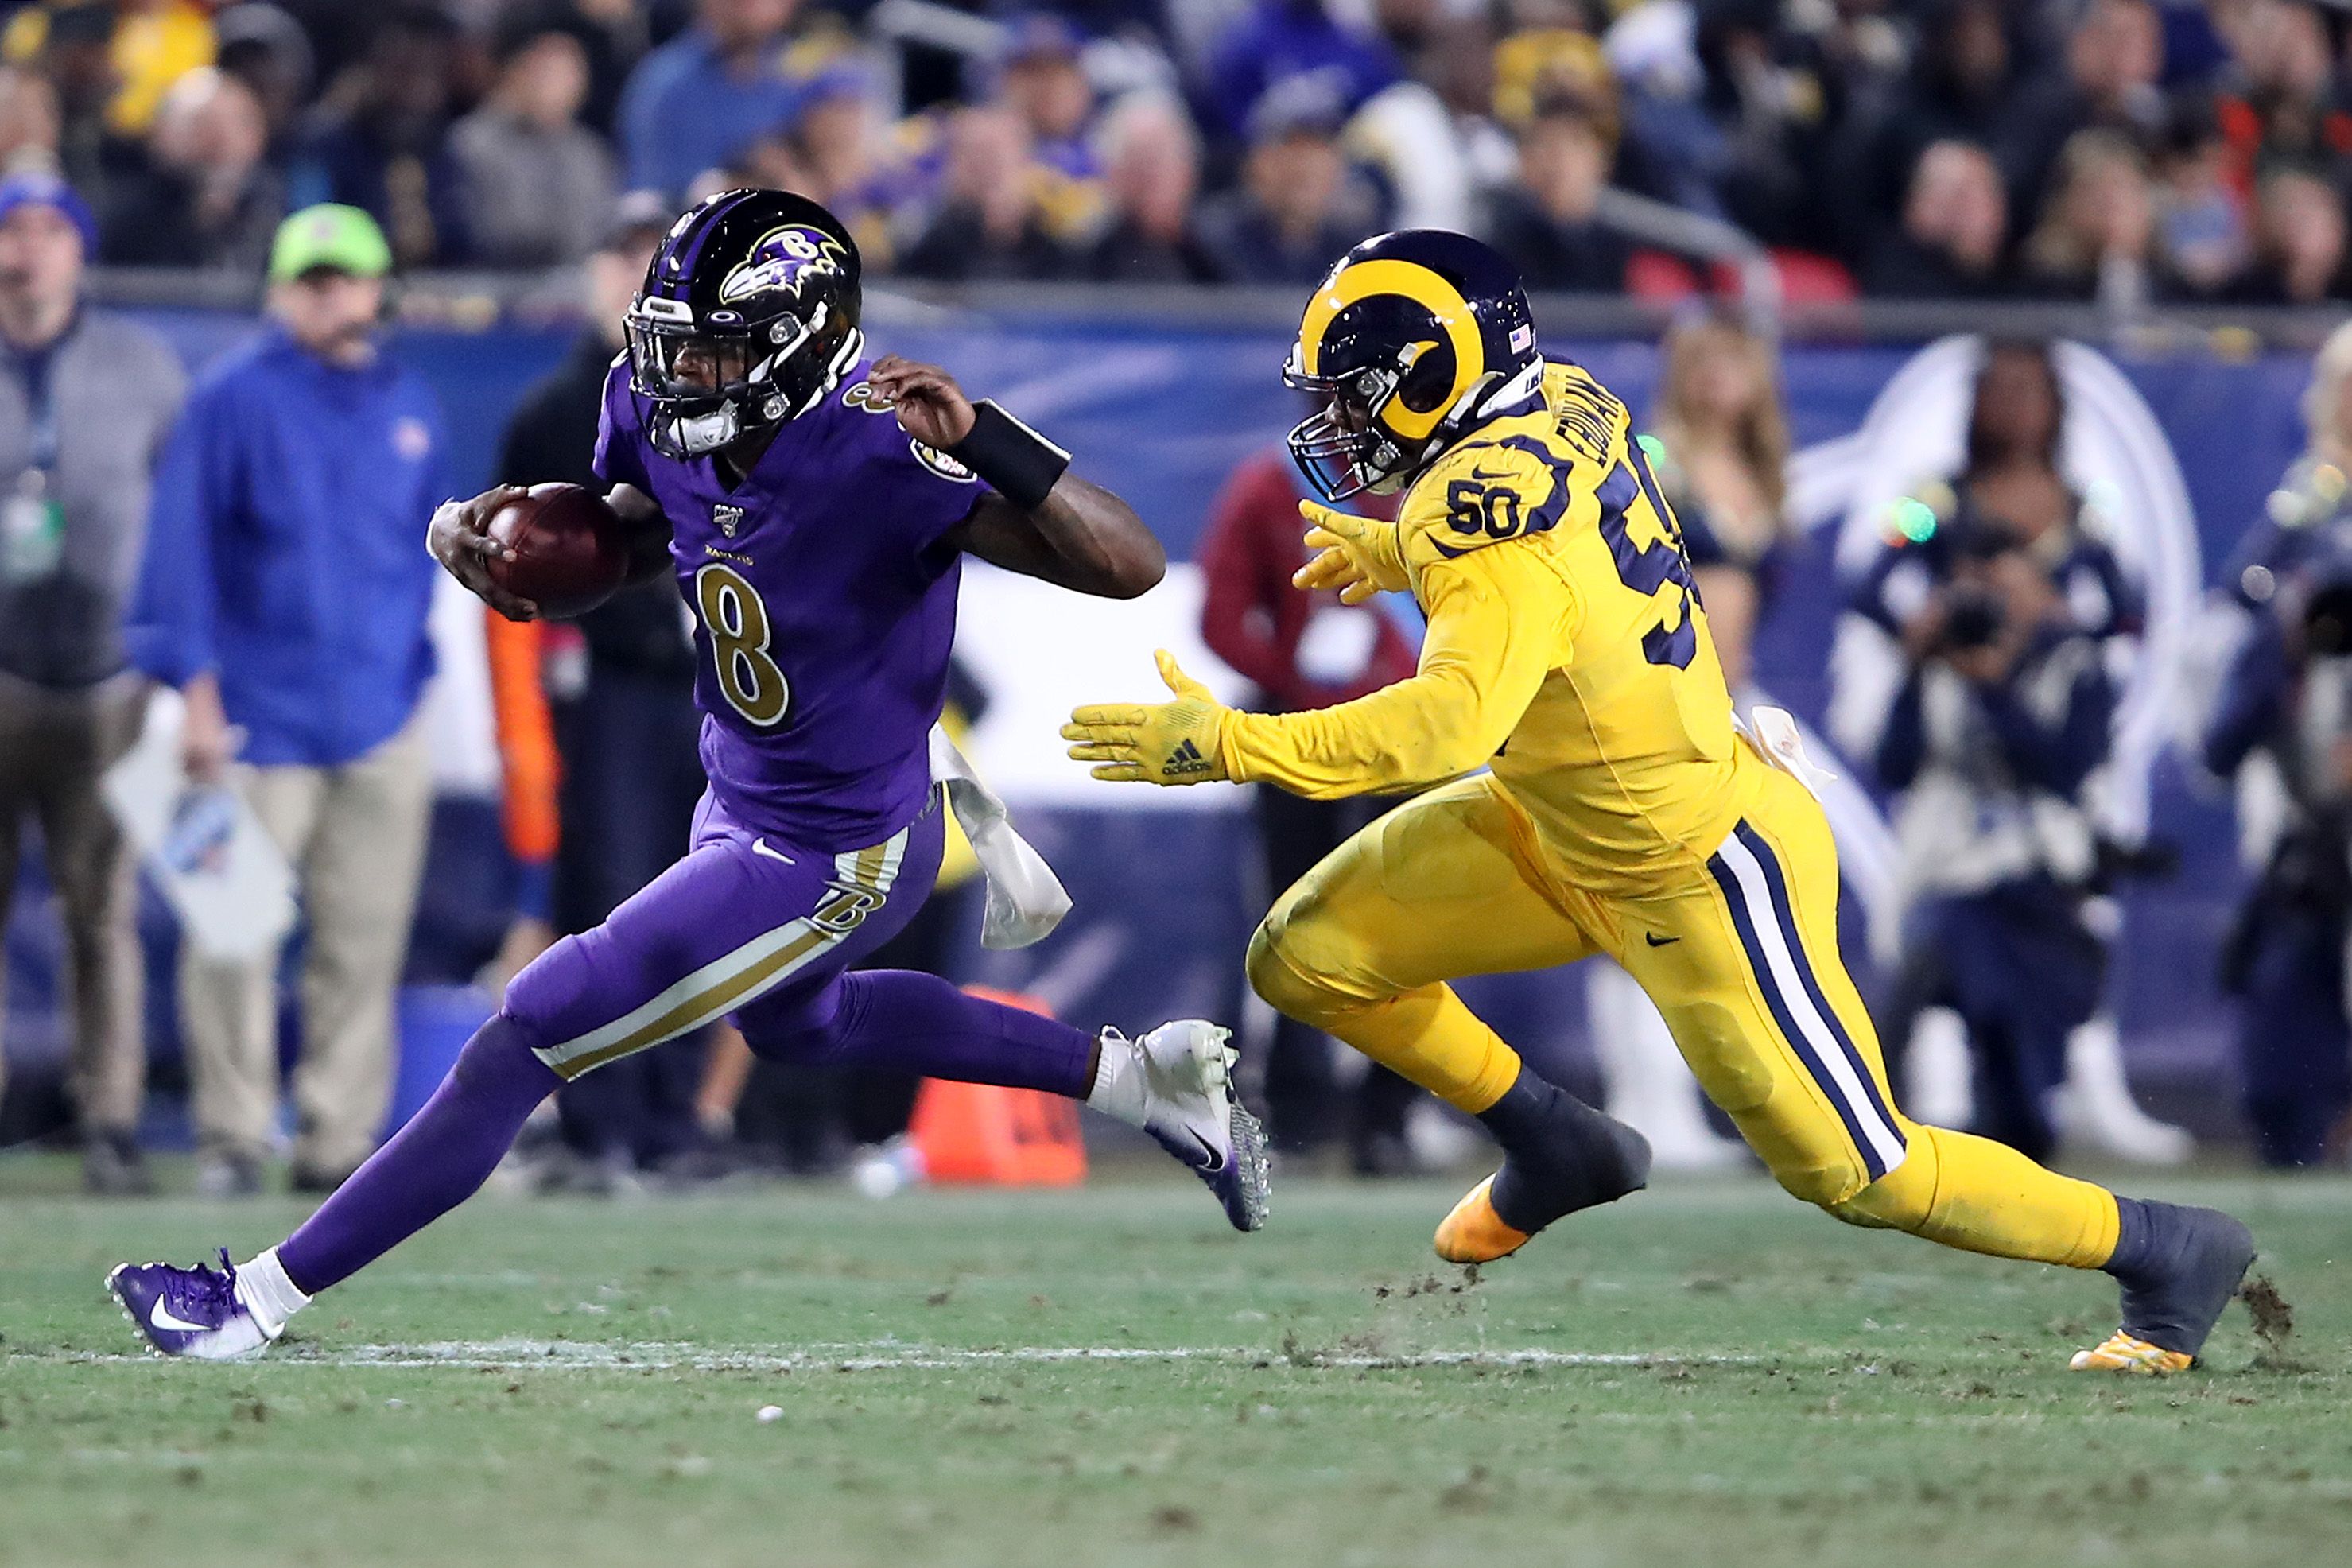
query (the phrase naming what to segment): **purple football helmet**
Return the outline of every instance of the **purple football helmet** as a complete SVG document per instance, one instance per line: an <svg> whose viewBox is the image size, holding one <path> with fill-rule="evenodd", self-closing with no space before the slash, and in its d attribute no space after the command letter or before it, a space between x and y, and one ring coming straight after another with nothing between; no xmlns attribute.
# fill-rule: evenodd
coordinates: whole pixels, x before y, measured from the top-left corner
<svg viewBox="0 0 2352 1568"><path fill-rule="evenodd" d="M656 405L646 429L656 449L672 458L689 458L718 450L743 435L783 423L816 405L860 355L861 263L855 242L835 215L809 198L772 189L742 189L712 195L680 216L658 248L625 318L634 390Z"/></svg>

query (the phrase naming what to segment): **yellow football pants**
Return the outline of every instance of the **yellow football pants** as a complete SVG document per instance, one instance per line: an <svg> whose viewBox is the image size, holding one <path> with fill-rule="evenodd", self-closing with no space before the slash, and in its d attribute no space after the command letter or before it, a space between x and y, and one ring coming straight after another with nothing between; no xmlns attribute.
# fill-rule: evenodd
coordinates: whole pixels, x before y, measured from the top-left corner
<svg viewBox="0 0 2352 1568"><path fill-rule="evenodd" d="M1900 1229L1966 1250L2084 1268L2105 1264L2118 1235L2116 1199L2102 1188L2050 1173L2003 1144L1911 1121L1894 1109L1873 1025L1837 952L1835 848L1820 805L1799 782L1743 750L1762 778L1755 805L1712 855L1666 862L1641 896L1603 896L1569 885L1524 811L1490 775L1464 780L1410 801L1343 844L1280 900L1253 939L1248 963L1254 987L1275 1008L1333 1035L1473 1114L1490 1106L1518 1076L1519 1058L1444 983L1459 976L1553 967L1601 952L1616 958L1655 1002L1698 1080L1788 1191L1852 1224Z"/></svg>

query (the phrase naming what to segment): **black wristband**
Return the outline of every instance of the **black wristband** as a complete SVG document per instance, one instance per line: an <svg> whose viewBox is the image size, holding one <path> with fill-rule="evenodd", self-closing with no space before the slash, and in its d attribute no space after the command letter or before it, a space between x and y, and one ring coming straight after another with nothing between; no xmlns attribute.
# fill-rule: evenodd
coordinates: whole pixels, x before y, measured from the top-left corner
<svg viewBox="0 0 2352 1568"><path fill-rule="evenodd" d="M1039 508L1070 463L1070 455L986 398L975 404L975 422L971 433L946 451L1013 504L1027 511Z"/></svg>

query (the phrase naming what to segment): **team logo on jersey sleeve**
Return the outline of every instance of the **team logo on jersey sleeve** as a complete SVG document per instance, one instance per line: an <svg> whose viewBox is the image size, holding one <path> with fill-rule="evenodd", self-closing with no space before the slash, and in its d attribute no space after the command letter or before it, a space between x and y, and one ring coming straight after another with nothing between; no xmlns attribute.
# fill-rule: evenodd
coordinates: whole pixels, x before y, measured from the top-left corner
<svg viewBox="0 0 2352 1568"><path fill-rule="evenodd" d="M839 241L821 229L803 225L790 225L772 231L761 238L745 260L728 273L718 293L721 302L730 303L761 293L784 292L798 296L803 280L813 277L842 277L846 252Z"/></svg>
<svg viewBox="0 0 2352 1568"><path fill-rule="evenodd" d="M947 454L910 437L909 446L914 456L924 467L942 479L960 483L976 483L976 476L969 468Z"/></svg>

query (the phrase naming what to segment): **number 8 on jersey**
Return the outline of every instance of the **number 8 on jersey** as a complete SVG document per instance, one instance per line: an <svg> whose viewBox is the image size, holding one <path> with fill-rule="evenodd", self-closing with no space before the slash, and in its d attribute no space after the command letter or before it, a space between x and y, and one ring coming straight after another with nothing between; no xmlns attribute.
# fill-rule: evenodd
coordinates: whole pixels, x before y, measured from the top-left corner
<svg viewBox="0 0 2352 1568"><path fill-rule="evenodd" d="M775 726L783 720L790 703L790 688L786 678L770 652L771 621L764 603L751 584L731 566L716 562L699 567L695 575L695 597L700 618L710 638L714 671L720 692L730 706L749 722L762 729Z"/></svg>

